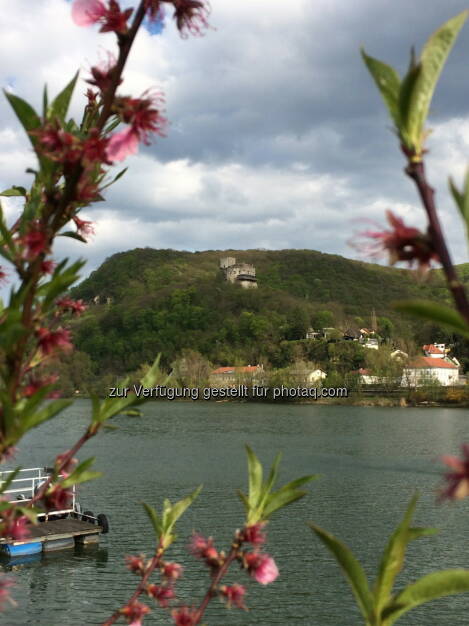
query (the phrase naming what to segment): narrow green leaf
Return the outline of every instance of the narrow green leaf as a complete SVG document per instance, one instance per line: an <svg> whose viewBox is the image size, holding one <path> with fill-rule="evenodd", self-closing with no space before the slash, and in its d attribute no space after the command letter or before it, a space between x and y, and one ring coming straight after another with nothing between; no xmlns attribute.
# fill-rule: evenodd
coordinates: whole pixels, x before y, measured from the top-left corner
<svg viewBox="0 0 469 626"><path fill-rule="evenodd" d="M47 84L44 85L43 94L43 118L45 119L47 118L48 106L48 95Z"/></svg>
<svg viewBox="0 0 469 626"><path fill-rule="evenodd" d="M382 618L386 620L386 624L392 625L403 614L416 607L427 602L446 596L460 593L469 592L469 570L459 569L455 569L436 572L426 575L414 583L409 585L393 599L392 603L383 610L382 614Z"/></svg>
<svg viewBox="0 0 469 626"><path fill-rule="evenodd" d="M249 504L247 496L240 490L238 488L237 492L238 496L239 496L245 508L246 514L249 512Z"/></svg>
<svg viewBox="0 0 469 626"><path fill-rule="evenodd" d="M373 597L364 570L359 562L348 547L331 534L311 523L308 524L318 537L331 552L340 566L351 587L359 608L367 624L371 622L371 618L373 613Z"/></svg>
<svg viewBox="0 0 469 626"><path fill-rule="evenodd" d="M48 116L50 119L59 118L59 120L63 122L67 114L72 95L78 78L79 73L78 70L73 78L57 96L52 103L50 107Z"/></svg>
<svg viewBox="0 0 469 626"><path fill-rule="evenodd" d="M388 602L391 595L394 583L396 577L403 567L406 548L411 538L409 531L410 523L413 516L418 498L416 493L411 500L405 513L402 521L392 534L389 540L382 557L379 568L378 576L375 587L376 608L379 612Z"/></svg>
<svg viewBox="0 0 469 626"><path fill-rule="evenodd" d="M156 538L159 539L162 533L162 523L160 518L156 512L154 508L144 502L143 503L144 508L153 526Z"/></svg>
<svg viewBox="0 0 469 626"><path fill-rule="evenodd" d="M13 187L6 190L0 193L0 196L10 197L19 196L26 196L26 190L24 187L18 186L13 186Z"/></svg>
<svg viewBox="0 0 469 626"><path fill-rule="evenodd" d="M301 477L288 483L274 493L269 494L266 500L266 504L262 512L263 519L267 519L273 513L277 510L303 497L307 492L298 490L299 487L308 482L317 479L320 475L310 475L308 476Z"/></svg>
<svg viewBox="0 0 469 626"><path fill-rule="evenodd" d="M119 180L126 172L128 168L129 167L127 167L122 170L108 183L101 187L99 188L102 190L103 190L109 187Z"/></svg>
<svg viewBox="0 0 469 626"><path fill-rule="evenodd" d="M408 300L410 301L394 302L394 308L399 311L411 314L418 317L435 322L453 331L466 337L469 337L469 328L466 322L458 312L450 308L443 305L437 304L431 301L419 300Z"/></svg>
<svg viewBox="0 0 469 626"><path fill-rule="evenodd" d="M284 507L300 499L309 493L305 491L295 490L297 491L285 492L277 495L268 500L268 504L264 508L262 514L262 518L265 519L269 518L273 513L279 509Z"/></svg>
<svg viewBox="0 0 469 626"><path fill-rule="evenodd" d="M464 189L462 193L458 190L452 178L449 178L449 187L455 201L455 202L459 209L463 219L465 222L468 233L469 235L469 170L468 170L465 177L464 184Z"/></svg>
<svg viewBox="0 0 469 626"><path fill-rule="evenodd" d="M262 466L259 460L251 448L246 444L246 449L248 457L248 472L249 484L248 499L251 509L253 509L257 506L261 494L263 473Z"/></svg>
<svg viewBox="0 0 469 626"><path fill-rule="evenodd" d="M190 495L182 499L176 503L172 506L168 516L170 525L168 529L170 531L176 522L198 496L203 486L201 485L193 491Z"/></svg>
<svg viewBox="0 0 469 626"><path fill-rule="evenodd" d="M400 122L398 105L398 101L400 86L400 77L394 68L366 54L363 48L361 52L364 61L378 88L392 118L396 127L399 128Z"/></svg>
<svg viewBox="0 0 469 626"><path fill-rule="evenodd" d="M422 129L419 123L419 119L414 106L414 98L417 87L418 81L422 71L421 63L415 64L412 51L410 66L408 71L402 82L399 97L399 113L401 121L399 129L399 134L402 141L406 147L418 153L422 137Z"/></svg>
<svg viewBox="0 0 469 626"><path fill-rule="evenodd" d="M67 237L74 239L83 243L87 243L87 240L82 236L78 233L74 231L65 231L67 232L62 232L58 234L58 236Z"/></svg>
<svg viewBox="0 0 469 626"><path fill-rule="evenodd" d="M23 99L4 90L4 93L23 127L27 133L39 127L41 123L39 117L33 108ZM28 134L30 141L34 144L32 137Z"/></svg>

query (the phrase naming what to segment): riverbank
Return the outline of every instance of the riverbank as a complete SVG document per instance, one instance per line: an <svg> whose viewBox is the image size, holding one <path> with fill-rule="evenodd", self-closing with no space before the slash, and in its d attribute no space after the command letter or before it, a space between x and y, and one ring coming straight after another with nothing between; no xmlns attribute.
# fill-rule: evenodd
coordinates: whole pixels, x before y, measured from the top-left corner
<svg viewBox="0 0 469 626"><path fill-rule="evenodd" d="M156 401L188 402L247 403L309 404L348 406L407 407L420 407L469 408L469 387L449 388L437 387L410 389L363 389L350 390L346 388L315 388L309 387L275 388L249 387L245 385L239 385L235 387L217 388L208 387L198 388L178 388L159 386L147 389L139 388L137 394L131 387L111 387L100 397L128 397L134 394L139 398ZM85 392L77 392L74 397L83 398L91 397Z"/></svg>

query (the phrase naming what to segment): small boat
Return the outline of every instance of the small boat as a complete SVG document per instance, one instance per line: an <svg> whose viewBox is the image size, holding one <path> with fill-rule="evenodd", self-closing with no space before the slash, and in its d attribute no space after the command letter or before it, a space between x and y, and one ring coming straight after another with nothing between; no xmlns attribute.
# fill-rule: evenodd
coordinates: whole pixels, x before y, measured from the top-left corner
<svg viewBox="0 0 469 626"><path fill-rule="evenodd" d="M11 558L74 547L76 545L86 545L92 543L98 543L101 534L106 534L109 530L108 518L103 513L96 516L89 510L82 512L82 508L76 497L76 485L71 488L72 497L69 508L58 510L52 510L37 515L38 523L28 527L29 535L20 540L0 537L0 554ZM8 486L10 488L2 493L12 503L26 503L31 500L37 491L52 474L52 469L36 467L20 470ZM0 485L6 481L14 470L0 471Z"/></svg>

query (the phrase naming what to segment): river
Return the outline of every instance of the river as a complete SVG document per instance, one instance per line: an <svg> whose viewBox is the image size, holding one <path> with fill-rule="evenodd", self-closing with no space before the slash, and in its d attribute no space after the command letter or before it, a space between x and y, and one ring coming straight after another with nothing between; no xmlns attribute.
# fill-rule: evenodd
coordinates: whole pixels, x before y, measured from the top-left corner
<svg viewBox="0 0 469 626"><path fill-rule="evenodd" d="M280 482L313 472L322 477L310 484L308 497L273 515L269 528L267 550L275 557L281 573L276 583L263 587L250 580L236 568L228 581L249 584L246 601L251 611L226 610L219 600L213 600L205 617L209 626L280 625L354 626L362 623L349 588L332 558L304 522L311 520L346 542L360 559L370 577L374 575L386 538L401 518L407 504L416 489L420 492L415 524L441 528L441 534L411 543L404 574L398 578L398 587L438 568L469 567L469 500L456 504L437 504L435 496L441 480L440 454L459 454L459 444L469 439L469 415L466 409L354 407L311 405L196 402L152 402L144 406L144 417L119 416L112 421L120 428L100 434L80 453L80 460L96 455L96 467L104 477L80 488L82 508L109 515L111 530L97 547L51 554L36 562L12 568L17 584L11 593L18 604L0 615L0 623L9 626L79 626L102 623L114 609L126 602L138 580L124 567L124 554L152 553L151 527L140 502L145 501L160 509L163 498L179 499L203 482L203 492L178 525L178 538L167 557L185 564L185 575L177 587L181 601L190 604L199 601L207 585L206 571L186 551L192 529L214 537L217 548L228 548L232 531L243 524L243 508L234 491L246 486L245 442L251 445L265 465L269 465L277 451L283 451ZM24 466L47 466L57 453L64 451L77 439L87 422L91 403L79 399L64 415L28 435L21 444L16 460ZM434 602L405 615L398 623L413 625L469 624L469 594ZM169 616L158 608L145 619L145 624L171 624Z"/></svg>

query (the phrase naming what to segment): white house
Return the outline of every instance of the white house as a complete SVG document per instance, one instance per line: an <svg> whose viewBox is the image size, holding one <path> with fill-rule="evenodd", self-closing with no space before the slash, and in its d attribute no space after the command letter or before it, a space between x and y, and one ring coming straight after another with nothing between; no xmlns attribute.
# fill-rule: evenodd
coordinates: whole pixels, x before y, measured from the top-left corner
<svg viewBox="0 0 469 626"><path fill-rule="evenodd" d="M325 379L327 375L323 370L319 369L314 370L307 373L307 381L310 383L317 383Z"/></svg>
<svg viewBox="0 0 469 626"><path fill-rule="evenodd" d="M437 358L430 356L424 356L418 357L409 363L403 370L401 385L408 387L417 387L434 382L443 386L458 385L459 373L459 367L448 359L441 358Z"/></svg>

